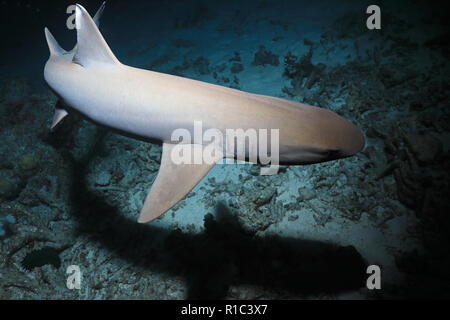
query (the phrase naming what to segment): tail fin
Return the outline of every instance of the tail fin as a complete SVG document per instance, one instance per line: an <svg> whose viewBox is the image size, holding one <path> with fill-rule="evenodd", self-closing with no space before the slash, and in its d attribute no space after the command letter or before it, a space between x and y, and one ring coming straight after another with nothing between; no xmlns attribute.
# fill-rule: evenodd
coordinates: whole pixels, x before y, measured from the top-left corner
<svg viewBox="0 0 450 320"><path fill-rule="evenodd" d="M104 1L99 8L93 18L93 20L97 26L98 28L100 25L100 19L103 13L105 7L106 1Z"/></svg>
<svg viewBox="0 0 450 320"><path fill-rule="evenodd" d="M46 38L50 53L50 56L57 56L62 55L67 52L66 51L60 47L60 46L56 40L47 28L45 28L45 34Z"/></svg>

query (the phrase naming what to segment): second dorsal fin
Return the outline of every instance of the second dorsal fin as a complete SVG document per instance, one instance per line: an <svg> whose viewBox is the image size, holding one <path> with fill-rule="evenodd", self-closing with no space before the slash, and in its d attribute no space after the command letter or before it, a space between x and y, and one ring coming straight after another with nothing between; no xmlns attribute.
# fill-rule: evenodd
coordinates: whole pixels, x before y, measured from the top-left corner
<svg viewBox="0 0 450 320"><path fill-rule="evenodd" d="M107 64L116 65L121 64L114 55L107 44L94 21L86 10L81 5L77 4L76 7L76 14L77 44L77 50L75 55L73 61L87 68L90 68L100 64Z"/></svg>

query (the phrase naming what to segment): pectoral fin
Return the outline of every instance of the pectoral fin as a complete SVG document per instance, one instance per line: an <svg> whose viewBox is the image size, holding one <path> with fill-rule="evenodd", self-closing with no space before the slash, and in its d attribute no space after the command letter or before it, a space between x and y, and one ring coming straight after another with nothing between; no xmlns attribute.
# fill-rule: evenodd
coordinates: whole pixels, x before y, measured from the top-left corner
<svg viewBox="0 0 450 320"><path fill-rule="evenodd" d="M214 162L198 164L176 164L172 159L172 152L177 144L172 144L164 143L163 148L160 168L157 176L146 198L138 220L138 222L143 223L151 221L155 219L164 213L172 207L194 188L216 163L222 159L222 154L218 154L213 158ZM203 152L203 145L190 145L192 152Z"/></svg>
<svg viewBox="0 0 450 320"><path fill-rule="evenodd" d="M68 115L68 112L64 109L55 107L55 111L52 122L51 129L52 131L56 125L66 116Z"/></svg>

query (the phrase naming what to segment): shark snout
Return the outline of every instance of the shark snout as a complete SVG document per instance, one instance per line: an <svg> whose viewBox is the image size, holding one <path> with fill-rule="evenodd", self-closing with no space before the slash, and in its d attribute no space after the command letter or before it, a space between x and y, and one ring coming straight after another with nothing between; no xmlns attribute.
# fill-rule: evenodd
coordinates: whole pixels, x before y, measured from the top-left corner
<svg viewBox="0 0 450 320"><path fill-rule="evenodd" d="M354 124L343 117L332 111L327 109L317 108L314 115L315 125L314 127L318 130L315 134L321 138L316 141L320 141L320 148L327 151L329 153L325 157L330 160L348 157L353 155L362 150L365 144L365 139L360 129Z"/></svg>
<svg viewBox="0 0 450 320"><path fill-rule="evenodd" d="M363 134L359 128L351 122L344 120L345 124L341 128L341 132L339 133L340 139L340 145L339 150L342 157L346 157L351 156L357 153L363 149L365 144L365 140Z"/></svg>

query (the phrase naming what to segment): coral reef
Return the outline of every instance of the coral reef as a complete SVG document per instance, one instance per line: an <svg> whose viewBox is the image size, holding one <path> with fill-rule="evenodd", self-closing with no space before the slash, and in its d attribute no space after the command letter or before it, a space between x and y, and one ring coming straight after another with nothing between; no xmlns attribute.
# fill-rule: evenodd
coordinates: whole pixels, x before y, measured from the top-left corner
<svg viewBox="0 0 450 320"><path fill-rule="evenodd" d="M277 66L279 65L279 57L273 53L265 49L265 46L261 45L258 50L254 55L254 59L253 60L252 65L257 66L264 66L268 65Z"/></svg>
<svg viewBox="0 0 450 320"><path fill-rule="evenodd" d="M242 71L243 71L244 68L242 64L240 63L233 63L230 69L230 70L234 75L234 73L238 73Z"/></svg>

